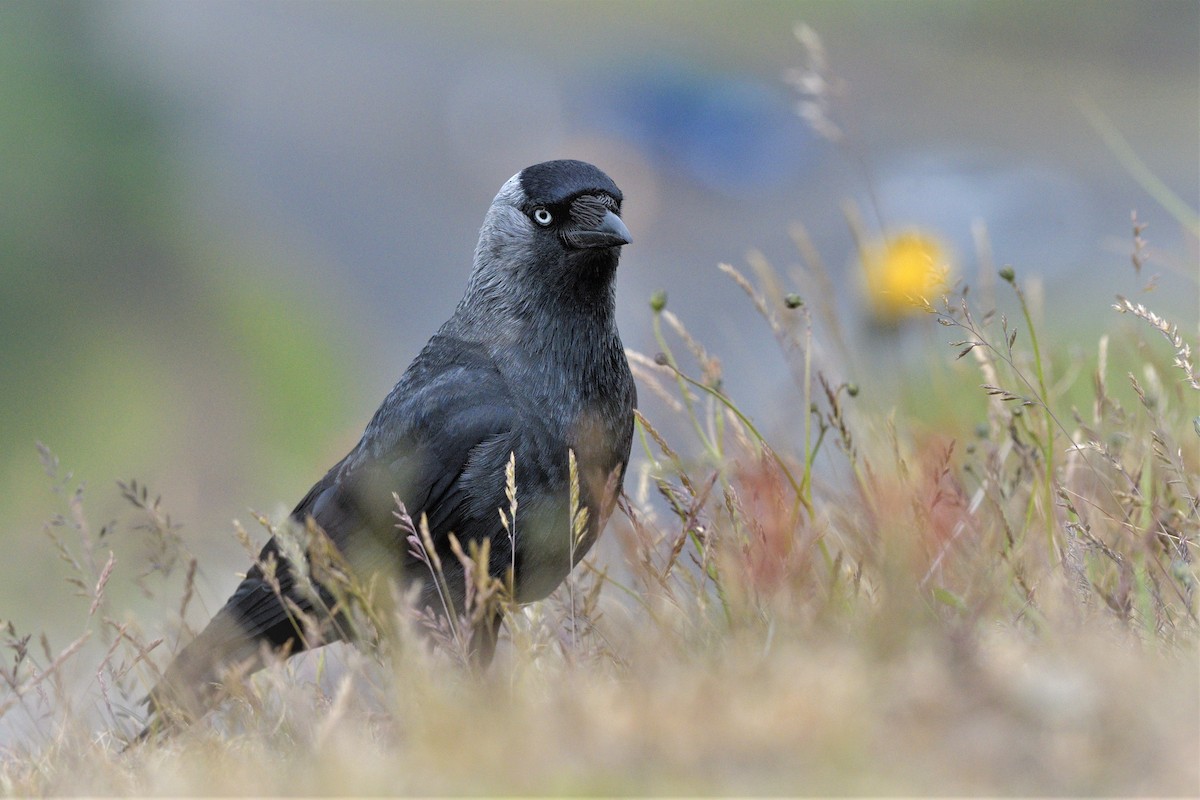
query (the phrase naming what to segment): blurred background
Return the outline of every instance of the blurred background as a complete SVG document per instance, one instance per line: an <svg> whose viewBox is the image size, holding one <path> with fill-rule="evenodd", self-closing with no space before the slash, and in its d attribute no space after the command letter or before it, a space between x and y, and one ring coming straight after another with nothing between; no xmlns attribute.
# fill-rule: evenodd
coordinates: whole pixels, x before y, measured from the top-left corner
<svg viewBox="0 0 1200 800"><path fill-rule="evenodd" d="M716 264L744 265L752 249L783 270L800 261L788 228L804 224L833 277L840 316L861 356L886 366L898 393L923 384L920 363L906 368L906 342L946 338L924 319L883 321L862 294L862 270L844 206L854 203L869 234L912 228L937 241L964 280L978 281L973 228L986 224L994 261L1036 280L1044 324L1062 338L1092 341L1107 323L1112 294L1122 291L1197 333L1196 238L1088 119L1098 109L1163 185L1195 209L1200 191L1200 4L1193 2L777 2L437 3L7 2L0 6L0 404L0 616L23 630L76 630L85 609L61 580L68 574L40 533L60 507L34 445L43 441L81 483L92 530L115 521L100 549L117 551L118 569L141 570L146 555L115 481L134 477L159 495L199 562L198 601L213 610L247 562L230 530L252 510L281 515L348 449L403 368L458 301L482 218L499 185L525 165L560 156L592 160L622 186L633 244L624 250L618 285L619 320L627 347L654 354L649 295L665 288L669 306L724 363L726 387L770 433L795 418L786 372L766 326ZM817 134L796 112L803 97L785 78L815 66L793 29L803 21L818 34L838 89L827 112L843 133L839 142ZM1149 262L1139 280L1130 266L1132 210L1146 226ZM136 608L137 595L127 577L115 595ZM1150 272L1160 276L1151 296L1139 293ZM142 619L169 626L170 609Z"/></svg>

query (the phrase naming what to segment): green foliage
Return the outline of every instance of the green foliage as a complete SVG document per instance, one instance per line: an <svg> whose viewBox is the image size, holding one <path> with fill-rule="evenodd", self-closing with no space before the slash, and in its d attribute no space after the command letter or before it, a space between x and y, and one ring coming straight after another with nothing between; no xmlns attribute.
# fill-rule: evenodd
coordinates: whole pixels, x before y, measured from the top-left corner
<svg viewBox="0 0 1200 800"><path fill-rule="evenodd" d="M46 496L33 464L35 441L44 440L82 473L112 477L113 473L168 474L184 455L220 449L226 471L253 492L304 476L352 405L344 326L337 326L337 297L326 297L321 308L305 308L294 283L282 288L270 268L292 254L248 244L246 232L215 227L178 171L179 160L168 144L169 99L117 78L95 42L91 7L79 3L25 2L0 5L0 145L4 165L0 209L0 417L0 488L8 533L36 528ZM17 607L30 585L5 571L0 587L0 605ZM29 537L13 536L12 556L22 560ZM228 519L224 510L214 519L191 519L204 527ZM225 438L213 437L211 421L220 417ZM194 481L212 486L222 476L200 475ZM105 498L98 513L111 514L118 506Z"/></svg>

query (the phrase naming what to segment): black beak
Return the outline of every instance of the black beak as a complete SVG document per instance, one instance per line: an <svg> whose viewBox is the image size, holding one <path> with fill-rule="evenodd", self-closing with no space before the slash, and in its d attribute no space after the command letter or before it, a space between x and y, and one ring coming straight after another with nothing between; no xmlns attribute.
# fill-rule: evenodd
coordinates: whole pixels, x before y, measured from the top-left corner
<svg viewBox="0 0 1200 800"><path fill-rule="evenodd" d="M602 219L594 228L576 228L563 232L563 238L570 247L580 249L605 248L624 245L631 243L631 235L622 220L613 211L607 211Z"/></svg>

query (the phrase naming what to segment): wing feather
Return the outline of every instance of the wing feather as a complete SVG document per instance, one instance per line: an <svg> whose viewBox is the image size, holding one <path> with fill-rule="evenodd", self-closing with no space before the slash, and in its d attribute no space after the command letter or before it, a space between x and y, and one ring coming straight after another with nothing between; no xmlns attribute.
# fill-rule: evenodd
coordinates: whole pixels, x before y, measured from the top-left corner
<svg viewBox="0 0 1200 800"><path fill-rule="evenodd" d="M377 413L358 445L307 492L291 513L297 524L312 518L354 566L393 566L416 567L395 524L393 491L400 495L415 522L426 513L435 545L441 555L449 555L448 536L453 530L461 539L489 537L499 525L497 512L481 516L474 505L480 486L464 483L473 454L482 444L502 442L512 435L521 413L493 362L468 349L455 364L444 367L431 379L427 352L413 365ZM262 641L277 649L288 643L301 648L293 609L281 600L280 593L306 612L314 611L308 595L297 588L293 572L275 538L265 545L259 559L206 629L180 653L150 695L155 707L199 708L223 669L235 662L256 657ZM275 558L279 592L270 584L261 565ZM494 489L496 509L504 499L502 482ZM453 591L461 603L461 579Z"/></svg>

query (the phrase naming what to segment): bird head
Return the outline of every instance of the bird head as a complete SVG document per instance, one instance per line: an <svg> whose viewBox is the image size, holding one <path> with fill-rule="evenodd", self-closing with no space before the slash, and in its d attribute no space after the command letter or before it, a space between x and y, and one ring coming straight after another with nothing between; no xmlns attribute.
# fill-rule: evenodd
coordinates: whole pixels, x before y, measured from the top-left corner
<svg viewBox="0 0 1200 800"><path fill-rule="evenodd" d="M568 251L605 250L627 244L632 240L628 230L620 218L622 194L610 178L591 164L572 159L546 162L526 168L506 184L506 188L520 190L509 201L534 223L540 238L557 238L561 247ZM496 202L505 202L499 195Z"/></svg>
<svg viewBox="0 0 1200 800"><path fill-rule="evenodd" d="M612 180L593 165L578 160L557 160L530 166L508 180L496 196L484 222L476 252L472 285L476 288L539 293L544 291L576 293L594 291L609 292L621 246L631 242L630 233L620 217L623 195Z"/></svg>

